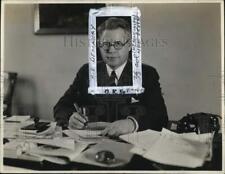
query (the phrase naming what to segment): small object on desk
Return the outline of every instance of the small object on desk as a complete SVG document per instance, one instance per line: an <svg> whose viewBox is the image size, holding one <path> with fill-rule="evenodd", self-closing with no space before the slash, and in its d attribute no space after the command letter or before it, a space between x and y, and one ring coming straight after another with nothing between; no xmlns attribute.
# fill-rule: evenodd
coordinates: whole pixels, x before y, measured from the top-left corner
<svg viewBox="0 0 225 174"><path fill-rule="evenodd" d="M50 122L39 122L39 118L37 117L34 118L34 123L23 127L22 126L21 131L25 132L24 133L26 132L29 133L27 132L32 133L38 133L44 131L50 127Z"/></svg>
<svg viewBox="0 0 225 174"><path fill-rule="evenodd" d="M105 150L97 152L95 158L97 162L105 163L106 164L110 164L115 163L116 159L115 161L115 155L110 151Z"/></svg>
<svg viewBox="0 0 225 174"><path fill-rule="evenodd" d="M37 116L36 118L35 116L34 121L35 126L38 126L39 120L40 120Z"/></svg>
<svg viewBox="0 0 225 174"><path fill-rule="evenodd" d="M3 144L5 144L9 142L10 141L6 138L3 138Z"/></svg>
<svg viewBox="0 0 225 174"><path fill-rule="evenodd" d="M217 133L220 129L219 119L221 119L221 116L209 113L204 113L200 112L200 113L187 114L186 116L182 117L182 119L178 121L177 130L178 133L196 132L198 134L214 132Z"/></svg>

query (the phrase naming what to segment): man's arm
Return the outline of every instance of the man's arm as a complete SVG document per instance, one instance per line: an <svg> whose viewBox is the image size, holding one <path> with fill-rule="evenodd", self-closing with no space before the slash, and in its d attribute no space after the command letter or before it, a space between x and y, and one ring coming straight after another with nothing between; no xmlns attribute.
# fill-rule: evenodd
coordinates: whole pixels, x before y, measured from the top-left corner
<svg viewBox="0 0 225 174"><path fill-rule="evenodd" d="M85 80L84 76L86 76L88 68L88 66L86 63L79 71L76 76L76 77L73 82L68 89L60 99L54 107L53 112L54 110L54 117L58 125L66 127L68 126L68 122L71 115L76 111L74 107L74 102L79 103L81 96L81 89L84 89L84 80Z"/></svg>
<svg viewBox="0 0 225 174"><path fill-rule="evenodd" d="M143 79L143 86L145 89L144 93L140 98L140 102L139 104L144 106L145 114L141 115L137 115L139 114L133 116L136 120L138 123L139 127L138 131L142 130L151 129L159 131L163 128L161 127L166 127L168 120L167 110L166 107L161 91L161 89L159 81L159 76L157 72L154 68L147 65L143 65L143 71L142 75Z"/></svg>
<svg viewBox="0 0 225 174"><path fill-rule="evenodd" d="M128 114L126 119L123 119L112 122L103 132L104 135L114 136L118 136L122 134L132 133L130 132L136 131L136 128L140 131L148 129L151 129L159 131L163 128L161 127L166 127L168 120L167 112L163 97L162 98L161 90L159 82L159 76L156 70L153 68L149 66L144 66L143 69L143 75L142 73L143 81L143 87L145 88L145 92L135 99L139 100L140 101L134 104L135 107L140 107L139 109L137 108L136 110L143 110L134 114L129 115Z"/></svg>

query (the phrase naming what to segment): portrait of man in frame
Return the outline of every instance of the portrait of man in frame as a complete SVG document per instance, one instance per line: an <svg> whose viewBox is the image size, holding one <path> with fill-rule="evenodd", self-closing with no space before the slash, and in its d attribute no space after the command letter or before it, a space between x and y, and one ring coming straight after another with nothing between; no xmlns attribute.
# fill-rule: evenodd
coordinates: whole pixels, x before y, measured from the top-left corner
<svg viewBox="0 0 225 174"><path fill-rule="evenodd" d="M97 17L95 21L101 24L97 25L97 61L97 82L98 86L132 86L133 82L132 81L132 48L131 43L132 45L131 26L131 17L116 17L113 16L109 17ZM113 31L112 33L106 33L111 31ZM112 73L115 73L113 78ZM110 74L112 76L107 76Z"/></svg>

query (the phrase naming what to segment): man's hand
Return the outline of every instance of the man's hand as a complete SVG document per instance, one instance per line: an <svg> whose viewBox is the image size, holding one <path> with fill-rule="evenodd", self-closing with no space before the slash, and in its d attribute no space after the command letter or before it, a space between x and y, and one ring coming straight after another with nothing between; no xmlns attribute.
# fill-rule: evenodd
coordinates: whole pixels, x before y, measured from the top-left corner
<svg viewBox="0 0 225 174"><path fill-rule="evenodd" d="M106 135L114 137L117 136L124 134L130 133L134 131L135 127L135 126L132 120L128 119L122 119L124 120L120 120L113 122L106 127L102 132L102 135Z"/></svg>
<svg viewBox="0 0 225 174"><path fill-rule="evenodd" d="M86 121L87 123L88 117L86 116L81 116L79 113L75 112L71 115L71 116L69 120L69 128L72 129L83 129L85 126Z"/></svg>

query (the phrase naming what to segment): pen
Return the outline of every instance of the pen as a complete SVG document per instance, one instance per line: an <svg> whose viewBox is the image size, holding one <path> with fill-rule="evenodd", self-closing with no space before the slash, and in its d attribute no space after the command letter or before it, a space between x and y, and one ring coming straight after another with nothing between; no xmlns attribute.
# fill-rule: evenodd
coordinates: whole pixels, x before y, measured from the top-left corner
<svg viewBox="0 0 225 174"><path fill-rule="evenodd" d="M5 120L5 122L16 123L21 123L21 121L11 120Z"/></svg>
<svg viewBox="0 0 225 174"><path fill-rule="evenodd" d="M84 123L84 127L86 127L88 123L88 121L84 116L86 116L86 109L84 108L81 109L83 110L80 109L77 103L74 103L74 106L77 112L82 116L84 117L83 118L87 121ZM82 114L82 112L83 112L83 113Z"/></svg>

